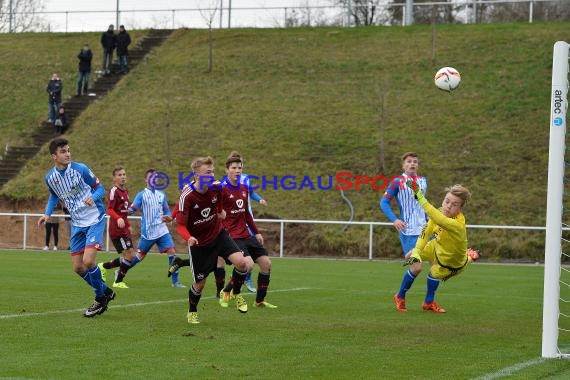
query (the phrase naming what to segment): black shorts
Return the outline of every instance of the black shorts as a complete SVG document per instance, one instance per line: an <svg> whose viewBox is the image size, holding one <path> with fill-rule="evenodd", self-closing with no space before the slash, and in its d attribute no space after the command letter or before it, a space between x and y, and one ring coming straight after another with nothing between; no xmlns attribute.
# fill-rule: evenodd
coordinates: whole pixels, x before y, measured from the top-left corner
<svg viewBox="0 0 570 380"><path fill-rule="evenodd" d="M120 254L124 251L133 248L133 244L131 238L129 237L121 237L116 239L112 239L112 242L117 252Z"/></svg>
<svg viewBox="0 0 570 380"><path fill-rule="evenodd" d="M240 239L234 239L237 245L244 254L244 256L251 256L255 263L260 256L268 256L266 249L258 242L256 238L252 237Z"/></svg>
<svg viewBox="0 0 570 380"><path fill-rule="evenodd" d="M232 253L241 252L238 246L226 231L223 229L213 242L206 246L195 246L191 247L191 268L194 279L197 282L205 279L212 272L216 269L218 256L223 258L226 260Z"/></svg>

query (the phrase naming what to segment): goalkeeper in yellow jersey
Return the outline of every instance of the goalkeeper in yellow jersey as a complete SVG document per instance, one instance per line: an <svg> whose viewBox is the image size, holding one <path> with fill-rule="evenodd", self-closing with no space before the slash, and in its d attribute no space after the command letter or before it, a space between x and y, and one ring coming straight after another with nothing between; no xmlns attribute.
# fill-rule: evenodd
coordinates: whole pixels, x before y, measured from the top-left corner
<svg viewBox="0 0 570 380"><path fill-rule="evenodd" d="M429 217L429 221L424 227L414 247L406 256L408 260L406 265L426 260L433 263L427 277L427 289L423 310L441 313L446 311L435 302L435 293L440 283L462 272L469 263L478 259L479 255L476 251L468 249L465 219L462 210L471 195L468 189L461 185L454 185L446 190L446 194L439 210L432 206L424 196L416 183L408 180L407 185L412 189L416 198ZM397 293L394 297L398 311L406 311L405 304L405 295L401 299Z"/></svg>

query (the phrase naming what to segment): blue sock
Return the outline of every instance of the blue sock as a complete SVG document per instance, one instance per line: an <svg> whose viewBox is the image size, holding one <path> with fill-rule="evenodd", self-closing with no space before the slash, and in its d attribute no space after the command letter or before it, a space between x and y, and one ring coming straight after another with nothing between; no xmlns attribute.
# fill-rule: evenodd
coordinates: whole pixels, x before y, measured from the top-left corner
<svg viewBox="0 0 570 380"><path fill-rule="evenodd" d="M430 274L428 274L427 279L427 291L426 295L425 300L426 303L430 303L434 301L435 295L435 293L440 283L439 279L432 278Z"/></svg>
<svg viewBox="0 0 570 380"><path fill-rule="evenodd" d="M178 270L173 273L172 274L171 278L172 282L172 284L174 284L178 283L179 276L179 272ZM171 266L174 260L175 256L176 255L170 255L172 256L168 256L168 261L169 267Z"/></svg>
<svg viewBox="0 0 570 380"><path fill-rule="evenodd" d="M406 293L411 287L416 277L411 270L412 269L408 269L408 271L404 274L399 291L398 292L398 298L405 298Z"/></svg>
<svg viewBox="0 0 570 380"><path fill-rule="evenodd" d="M135 254L133 259L131 263L131 268L133 267L141 261L138 255Z"/></svg>
<svg viewBox="0 0 570 380"><path fill-rule="evenodd" d="M106 284L102 280L100 268L96 265L94 267L90 268L87 272L90 278L92 287L95 289L96 296L99 297L103 296L105 293L105 289L107 288Z"/></svg>
<svg viewBox="0 0 570 380"><path fill-rule="evenodd" d="M245 281L244 279L245 282L251 281L251 271L247 273L245 277Z"/></svg>
<svg viewBox="0 0 570 380"><path fill-rule="evenodd" d="M92 282L91 277L88 270L82 274L80 274L80 275L85 282L91 287L95 290L95 288Z"/></svg>

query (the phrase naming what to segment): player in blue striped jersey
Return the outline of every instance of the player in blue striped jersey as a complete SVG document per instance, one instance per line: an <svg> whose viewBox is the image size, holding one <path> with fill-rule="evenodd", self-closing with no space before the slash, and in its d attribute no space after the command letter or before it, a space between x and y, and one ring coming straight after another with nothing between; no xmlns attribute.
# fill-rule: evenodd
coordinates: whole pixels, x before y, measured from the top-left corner
<svg viewBox="0 0 570 380"><path fill-rule="evenodd" d="M70 246L73 269L95 291L95 299L90 307L84 313L84 317L93 317L106 311L109 302L115 298L115 292L108 287L102 279L101 273L96 261L96 252L102 249L103 237L105 225L105 207L103 201L105 191L98 179L85 164L71 161L71 154L68 141L63 138L56 138L50 142L49 149L54 166L45 176L45 181L48 187L50 195L43 215L38 221L38 226L42 226L49 218L60 200L69 211L72 225L70 241Z"/></svg>
<svg viewBox="0 0 570 380"><path fill-rule="evenodd" d="M166 253L168 257L169 268L175 258L175 245L167 225L172 221L171 211L168 205L165 193L153 187L153 177L157 170L149 169L145 173L145 178L147 187L137 194L129 209L131 215L140 209L142 217L141 216L140 230L141 236L139 240L137 252L132 262L131 268L144 259L154 244L156 244L160 253ZM181 288L186 287L178 281L178 272L172 273L172 287Z"/></svg>
<svg viewBox="0 0 570 380"><path fill-rule="evenodd" d="M419 160L417 153L413 152L405 152L402 157L402 165L404 172L399 176L391 180L389 185L380 202L380 208L393 224L398 232L404 256L413 249L423 228L427 221L427 215L419 203L414 197L414 193L405 183L410 179L418 184L423 194L425 194L427 189L427 179L423 176L418 176ZM405 302L405 294L411 287L415 279L422 270L421 263L414 263L404 275L400 287L399 292L394 295L396 306L398 311L406 311ZM390 202L395 199L398 206L399 216L395 215L390 206Z"/></svg>

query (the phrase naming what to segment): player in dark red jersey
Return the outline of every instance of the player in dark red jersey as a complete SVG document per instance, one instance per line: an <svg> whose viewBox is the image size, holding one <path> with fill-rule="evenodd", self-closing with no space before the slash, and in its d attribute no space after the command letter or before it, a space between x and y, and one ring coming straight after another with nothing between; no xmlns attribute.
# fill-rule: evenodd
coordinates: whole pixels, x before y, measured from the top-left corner
<svg viewBox="0 0 570 380"><path fill-rule="evenodd" d="M249 210L249 191L247 186L239 181L242 173L243 163L241 157L236 154L227 159L226 164L227 179L222 184L222 205L225 212L225 218L223 222L223 226L247 257L259 265L259 271L257 283L256 301L254 305L258 307L273 308L278 307L265 301L268 287L270 281L271 261L263 244L263 237L260 233ZM235 280L233 276L228 284L220 293L219 302L222 307L227 307L231 296L232 285ZM253 237L249 230L256 236Z"/></svg>
<svg viewBox="0 0 570 380"><path fill-rule="evenodd" d="M115 279L112 286L116 288L129 288L123 280L127 272L131 267L134 254L131 231L129 222L127 218L129 212L128 208L130 205L129 194L126 185L127 178L125 168L121 166L116 166L113 171L113 187L109 190L107 214L110 216L109 225L109 235L117 252L122 256L106 262L98 264L105 282L106 280L106 269L119 268L115 273Z"/></svg>
<svg viewBox="0 0 570 380"><path fill-rule="evenodd" d="M193 183L183 189L180 198L176 215L177 229L181 237L188 243L190 259L184 260L176 259L171 267L170 273L182 266L191 265L193 277L193 283L189 290L189 310L187 316L189 324L199 323L197 308L208 275L215 270L218 256L228 260L234 265L233 275L234 281L232 292L236 302L236 308L244 314L248 309L246 301L240 293L244 280L245 274L252 269L252 262L247 260L236 244L223 228L220 217L223 213L220 182L214 181L214 163L212 157L204 157L195 159L192 165L192 170L195 174Z"/></svg>

